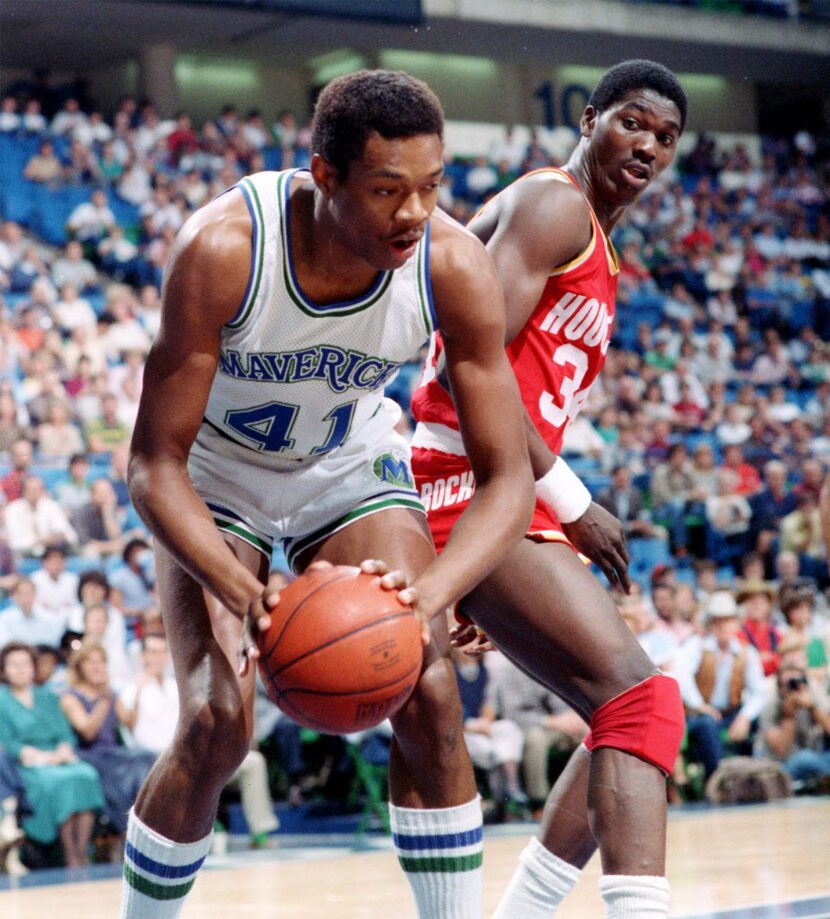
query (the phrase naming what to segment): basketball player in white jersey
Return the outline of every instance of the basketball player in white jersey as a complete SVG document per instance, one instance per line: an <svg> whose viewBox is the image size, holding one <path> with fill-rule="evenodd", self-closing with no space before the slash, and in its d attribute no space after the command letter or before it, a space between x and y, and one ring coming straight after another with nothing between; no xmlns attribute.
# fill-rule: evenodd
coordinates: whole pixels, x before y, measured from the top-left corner
<svg viewBox="0 0 830 919"><path fill-rule="evenodd" d="M157 581L182 703L176 736L140 791L128 828L121 915L127 919L176 917L207 853L220 792L249 748L252 725L254 630L265 627L279 596L264 591L273 543L280 541L297 572L314 562L360 564L382 575L382 584L413 604L425 624L425 667L412 697L393 718L395 733L390 765L391 814L397 849L422 919L480 917L481 809L464 743L460 707L449 654L445 609L473 586L526 530L532 509L532 482L516 382L505 356L503 302L495 272L480 241L434 209L442 174L442 111L427 86L405 74L366 70L334 81L321 94L315 114L311 170L256 174L196 213L179 234L166 275L161 329L149 357L130 457L130 491L136 507L156 537ZM398 415L381 393L401 362L413 358L436 327L446 342L448 371L478 489L437 561L411 474L407 444L393 429Z"/></svg>

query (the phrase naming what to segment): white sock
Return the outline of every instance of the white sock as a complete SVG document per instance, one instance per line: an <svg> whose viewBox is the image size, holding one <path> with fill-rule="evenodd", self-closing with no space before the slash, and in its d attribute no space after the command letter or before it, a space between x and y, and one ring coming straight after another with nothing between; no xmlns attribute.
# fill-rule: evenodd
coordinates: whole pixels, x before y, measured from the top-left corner
<svg viewBox="0 0 830 919"><path fill-rule="evenodd" d="M599 883L600 891L606 905L606 919L665 919L668 915L670 892L669 883L665 877L644 876L606 875L600 878Z"/></svg>
<svg viewBox="0 0 830 919"><path fill-rule="evenodd" d="M550 919L555 913L562 901L573 889L580 877L581 870L563 860L545 848L537 838L532 837L520 856L520 861L492 919Z"/></svg>
<svg viewBox="0 0 830 919"><path fill-rule="evenodd" d="M441 809L421 809L401 808L390 804L390 816L394 842L400 863L406 875L415 900L418 919L481 919L481 905L483 836L483 822L480 799L478 795L473 801L459 806Z"/></svg>
<svg viewBox="0 0 830 919"><path fill-rule="evenodd" d="M193 843L177 843L167 839L148 827L131 811L129 815L125 847L124 871L122 885L121 919L176 919L210 848L212 833L203 839Z"/></svg>

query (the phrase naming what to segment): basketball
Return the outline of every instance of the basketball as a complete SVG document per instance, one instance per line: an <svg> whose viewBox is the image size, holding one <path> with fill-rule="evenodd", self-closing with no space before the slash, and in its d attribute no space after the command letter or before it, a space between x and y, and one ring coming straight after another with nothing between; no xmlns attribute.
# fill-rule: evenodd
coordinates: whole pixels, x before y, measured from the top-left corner
<svg viewBox="0 0 830 919"><path fill-rule="evenodd" d="M345 734L373 727L398 710L409 697L419 677L422 663L421 625L410 607L400 602L396 591L385 590L373 582L377 576L364 573L355 567L337 566L308 572L289 584L281 593L269 630L259 635L259 669L270 698L291 719L304 726L327 734Z"/></svg>

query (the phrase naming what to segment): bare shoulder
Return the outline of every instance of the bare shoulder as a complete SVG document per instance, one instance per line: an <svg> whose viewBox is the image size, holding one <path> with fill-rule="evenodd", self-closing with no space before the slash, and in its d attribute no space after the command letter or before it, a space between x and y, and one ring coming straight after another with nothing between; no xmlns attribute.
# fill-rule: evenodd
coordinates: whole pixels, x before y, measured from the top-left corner
<svg viewBox="0 0 830 919"><path fill-rule="evenodd" d="M179 233L172 249L165 292L165 303L197 301L203 310L208 309L224 322L232 318L243 299L250 271L252 228L250 217L242 195L238 190L231 190L201 208L186 221Z"/></svg>
<svg viewBox="0 0 830 919"><path fill-rule="evenodd" d="M433 281L439 280L446 275L463 275L475 272L477 263L488 259L484 246L477 236L440 209L436 209L432 216L430 226L430 274Z"/></svg>
<svg viewBox="0 0 830 919"><path fill-rule="evenodd" d="M503 323L504 315L502 293L493 264L483 243L473 234L443 212L437 210L432 217L430 239L430 280L439 324L445 335L467 334L473 322L479 329L483 323L491 321Z"/></svg>
<svg viewBox="0 0 830 919"><path fill-rule="evenodd" d="M495 198L492 204L495 212L490 219L498 227L508 226L527 235L527 241L542 244L564 232L589 239L591 231L591 221L588 203L582 192L558 172L546 170L530 174L516 181ZM487 220L490 205L471 224L471 228L475 233L478 219Z"/></svg>

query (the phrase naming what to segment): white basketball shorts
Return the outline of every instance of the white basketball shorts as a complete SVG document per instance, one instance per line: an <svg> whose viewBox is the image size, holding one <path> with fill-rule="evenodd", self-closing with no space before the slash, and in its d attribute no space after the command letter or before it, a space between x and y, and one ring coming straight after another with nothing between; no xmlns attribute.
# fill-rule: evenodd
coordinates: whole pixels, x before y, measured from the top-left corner
<svg viewBox="0 0 830 919"><path fill-rule="evenodd" d="M270 560L274 544L280 542L292 569L298 554L361 517L394 507L405 507L424 513L411 472L409 443L393 429L402 409L388 398L359 430L350 434L341 446L322 456L293 460L258 451L231 440L204 422L189 455L188 471L196 491L208 505L218 528L255 546Z"/></svg>

